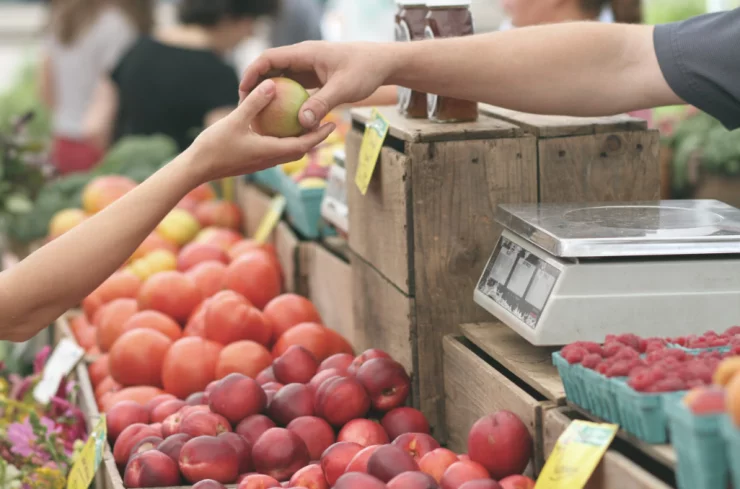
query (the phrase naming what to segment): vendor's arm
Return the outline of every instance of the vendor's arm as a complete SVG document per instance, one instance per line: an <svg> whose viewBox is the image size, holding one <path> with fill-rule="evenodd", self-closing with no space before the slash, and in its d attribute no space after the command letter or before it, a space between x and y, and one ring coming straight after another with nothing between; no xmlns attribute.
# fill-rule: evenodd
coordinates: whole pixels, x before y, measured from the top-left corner
<svg viewBox="0 0 740 489"><path fill-rule="evenodd" d="M202 133L191 147L143 183L110 206L37 251L15 266L0 274L0 340L22 341L32 337L67 310L76 305L123 264L146 237L188 191L207 181L249 173L284 162L299 159L303 154L328 136L333 129L331 124L301 137L280 139L259 136L250 130L250 120L274 97L274 84L268 82L260 88L228 116Z"/></svg>
<svg viewBox="0 0 740 489"><path fill-rule="evenodd" d="M334 106L363 99L383 84L397 84L424 91L474 100L526 112L587 116L616 114L644 108L687 102L704 109L727 122L728 117L740 118L740 85L735 82L739 77L740 13L739 9L728 13L713 14L681 23L661 27L592 23L573 23L541 26L467 37L441 40L383 44L357 43L345 44L307 43L267 51L247 69L241 86L242 96L263 76L282 71L308 86L323 86L305 105L301 121L309 128Z"/></svg>

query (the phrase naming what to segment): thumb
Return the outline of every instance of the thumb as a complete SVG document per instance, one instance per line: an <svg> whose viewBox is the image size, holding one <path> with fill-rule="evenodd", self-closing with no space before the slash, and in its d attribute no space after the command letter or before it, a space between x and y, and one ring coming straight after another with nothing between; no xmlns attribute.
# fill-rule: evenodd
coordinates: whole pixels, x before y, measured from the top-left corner
<svg viewBox="0 0 740 489"><path fill-rule="evenodd" d="M276 92L276 87L274 81L270 80L265 80L247 95L241 102L236 110L240 118L245 121L249 122L273 100Z"/></svg>
<svg viewBox="0 0 740 489"><path fill-rule="evenodd" d="M299 117L302 126L308 129L312 129L316 127L333 108L346 102L346 90L342 88L342 81L335 78L331 80L323 87L309 98L302 107Z"/></svg>

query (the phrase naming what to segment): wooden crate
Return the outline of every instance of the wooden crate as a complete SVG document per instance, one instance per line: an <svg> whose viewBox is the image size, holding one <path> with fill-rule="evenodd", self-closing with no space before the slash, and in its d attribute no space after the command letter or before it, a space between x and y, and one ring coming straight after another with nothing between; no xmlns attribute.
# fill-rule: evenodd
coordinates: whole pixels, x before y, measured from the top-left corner
<svg viewBox="0 0 740 489"><path fill-rule="evenodd" d="M522 386L511 379L510 373L501 371L471 348L471 344L465 339L449 334L443 340L444 366L444 388L446 407L446 431L448 435L447 446L454 451L461 453L467 452L467 436L474 423L483 416L502 410L511 411L523 421L535 441L540 437L542 413L545 406L541 397L535 397L529 389L525 390ZM530 470L534 473L538 471L538 463L535 456L537 450L535 446Z"/></svg>
<svg viewBox="0 0 740 489"><path fill-rule="evenodd" d="M366 195L361 194L354 183L365 122L372 116L369 108L353 110L353 128L346 141L350 237L348 242L353 254L354 297L364 299L355 303L355 323L360 339L398 338L393 347L411 357L416 401L444 441L444 396L439 380L442 370L440 342L445 335L455 333L460 323L491 320L491 316L472 301L475 286L502 229L494 220L496 205L506 203L630 200L649 200L659 196L658 135L645 129L645 123L627 117L577 120L570 118L518 121L515 113L495 113L495 117L483 114L477 122L466 124L438 124L401 118L394 108L379 108L391 125ZM403 316L384 321L395 307L401 309ZM387 304L381 294L395 302ZM404 331L395 331L401 322Z"/></svg>
<svg viewBox="0 0 740 489"><path fill-rule="evenodd" d="M609 449L587 484L586 489L667 489L672 486L664 482L647 470L614 449ZM572 421L567 408L558 408L545 412L543 425L541 445L543 448L545 457L549 457L559 437Z"/></svg>
<svg viewBox="0 0 740 489"><path fill-rule="evenodd" d="M356 345L354 321L352 310L352 269L348 256L335 247L330 247L321 243L309 243L301 247L300 254L300 269L301 281L306 283L306 296L313 302L327 327L331 328L343 335L352 345Z"/></svg>

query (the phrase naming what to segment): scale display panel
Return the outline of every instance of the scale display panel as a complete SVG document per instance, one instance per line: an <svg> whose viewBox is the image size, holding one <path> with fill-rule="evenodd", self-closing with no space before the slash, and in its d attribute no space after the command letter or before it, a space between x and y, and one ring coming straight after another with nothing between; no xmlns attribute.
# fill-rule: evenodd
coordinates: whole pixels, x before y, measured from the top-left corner
<svg viewBox="0 0 740 489"><path fill-rule="evenodd" d="M486 267L477 287L479 291L502 307L532 329L536 328L542 313L560 273L559 269L510 240L503 236L499 241L493 254Z"/></svg>

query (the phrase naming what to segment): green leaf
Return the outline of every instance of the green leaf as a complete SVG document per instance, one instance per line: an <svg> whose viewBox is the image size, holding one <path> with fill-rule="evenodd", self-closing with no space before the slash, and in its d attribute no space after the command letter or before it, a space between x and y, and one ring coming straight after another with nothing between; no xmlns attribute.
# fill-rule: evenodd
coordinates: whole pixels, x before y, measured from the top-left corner
<svg viewBox="0 0 740 489"><path fill-rule="evenodd" d="M5 201L5 206L7 210L11 213L16 214L25 214L31 212L33 209L33 203L28 197L24 195L19 193L15 193L8 196Z"/></svg>

